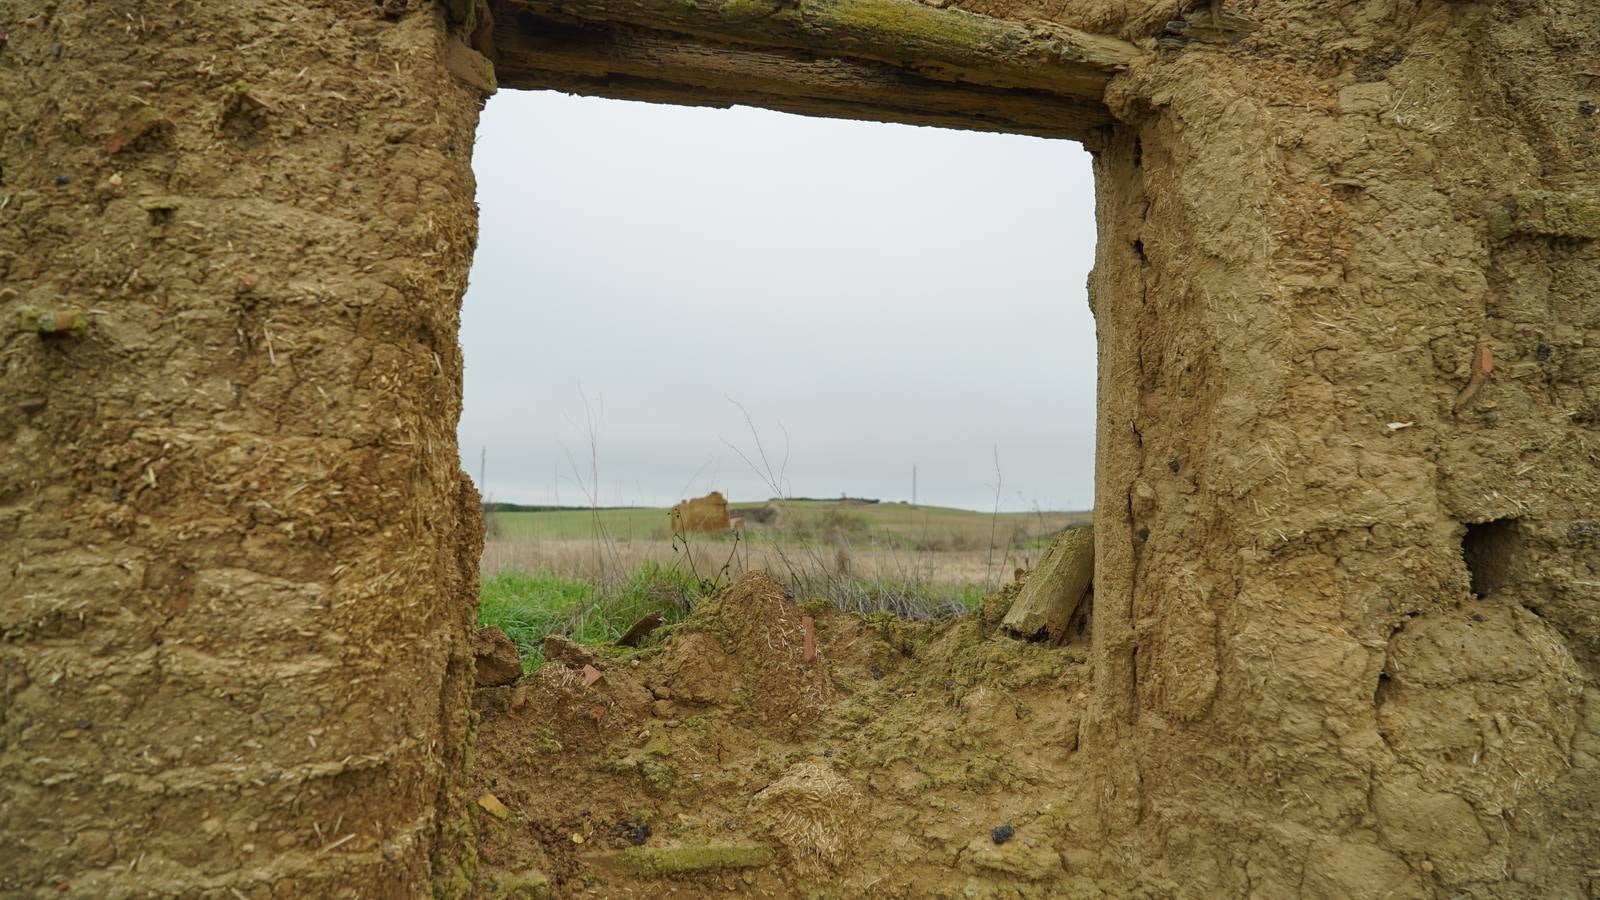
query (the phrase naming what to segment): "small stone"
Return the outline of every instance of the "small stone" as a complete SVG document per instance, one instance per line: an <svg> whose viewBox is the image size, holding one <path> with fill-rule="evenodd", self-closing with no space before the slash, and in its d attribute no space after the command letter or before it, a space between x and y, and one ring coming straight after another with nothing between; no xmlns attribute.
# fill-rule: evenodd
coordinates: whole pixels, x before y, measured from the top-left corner
<svg viewBox="0 0 1600 900"><path fill-rule="evenodd" d="M71 179L68 175L61 174L54 177L54 183L58 186L64 186L70 184Z"/></svg>
<svg viewBox="0 0 1600 900"><path fill-rule="evenodd" d="M659 699L652 702L652 709L655 715L664 718L671 716L675 710L675 706L671 700L663 699Z"/></svg>
<svg viewBox="0 0 1600 900"><path fill-rule="evenodd" d="M1549 345L1542 343L1538 343L1536 350L1536 357L1539 362L1547 362L1553 357L1553 348Z"/></svg>
<svg viewBox="0 0 1600 900"><path fill-rule="evenodd" d="M511 811L493 794L484 794L478 798L477 802L480 807L494 817L501 819L508 819Z"/></svg>
<svg viewBox="0 0 1600 900"><path fill-rule="evenodd" d="M994 844L998 845L1003 844L1010 840L1014 836L1015 832L1013 827L1009 825L1001 825L992 829L991 834L991 838Z"/></svg>
<svg viewBox="0 0 1600 900"><path fill-rule="evenodd" d="M1176 458L1169 459L1167 464L1169 469L1172 473L1178 473L1180 470L1180 461Z"/></svg>
<svg viewBox="0 0 1600 900"><path fill-rule="evenodd" d="M1587 116L1593 116L1599 108L1592 102L1586 100L1579 103L1579 110L1582 115Z"/></svg>
<svg viewBox="0 0 1600 900"><path fill-rule="evenodd" d="M656 699L663 700L670 700L672 697L672 693L669 687L665 685L655 685L650 688L651 692Z"/></svg>
<svg viewBox="0 0 1600 900"><path fill-rule="evenodd" d="M350 189L352 193L358 194L362 192L362 189L360 185L352 185Z"/></svg>
<svg viewBox="0 0 1600 900"><path fill-rule="evenodd" d="M1148 527L1141 527L1138 532L1138 536L1141 541L1148 541L1150 535L1150 531Z"/></svg>
<svg viewBox="0 0 1600 900"><path fill-rule="evenodd" d="M71 309L44 310L30 306L22 306L17 311L21 328L26 331L35 331L41 335L80 334L87 330L89 322L86 315L80 311Z"/></svg>
<svg viewBox="0 0 1600 900"><path fill-rule="evenodd" d="M885 676L885 672L879 665L873 665L870 669L871 677L875 680L882 680Z"/></svg>

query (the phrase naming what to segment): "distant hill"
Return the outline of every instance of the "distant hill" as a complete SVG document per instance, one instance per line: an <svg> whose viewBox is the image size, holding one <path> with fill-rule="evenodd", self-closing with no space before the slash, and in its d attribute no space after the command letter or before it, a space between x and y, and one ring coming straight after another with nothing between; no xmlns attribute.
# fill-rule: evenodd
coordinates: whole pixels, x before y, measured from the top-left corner
<svg viewBox="0 0 1600 900"><path fill-rule="evenodd" d="M495 501L483 504L483 509L488 512L584 512L596 509L604 511L615 510L636 510L653 508L638 506L607 506L593 507L586 505L581 506L561 505L530 505Z"/></svg>
<svg viewBox="0 0 1600 900"><path fill-rule="evenodd" d="M743 517L747 528L773 528L799 537L803 535L831 535L836 529L855 539L874 539L921 546L986 547L994 540L1009 544L1020 535L1025 540L1038 540L1068 526L1088 524L1093 519L1090 511L1045 511L992 513L942 507L870 500L833 498L822 500L749 501L729 503L730 514ZM612 539L670 539L670 515L667 508L634 506L602 508L522 505L496 502L485 507L493 517L492 538L499 540L590 539L599 527ZM751 514L751 510L781 506L785 514L767 522Z"/></svg>

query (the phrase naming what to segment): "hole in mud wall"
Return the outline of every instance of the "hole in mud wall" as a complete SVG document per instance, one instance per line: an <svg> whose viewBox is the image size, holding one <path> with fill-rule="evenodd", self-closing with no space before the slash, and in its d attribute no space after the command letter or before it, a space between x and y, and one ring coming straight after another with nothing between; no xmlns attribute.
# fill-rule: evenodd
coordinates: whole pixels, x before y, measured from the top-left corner
<svg viewBox="0 0 1600 900"><path fill-rule="evenodd" d="M711 586L758 568L775 574L801 602L824 600L848 610L940 618L965 613L1039 560L1057 532L1089 522L1093 501L1096 336L1084 289L1096 242L1090 157L1077 143L1030 137L792 116L763 110L690 108L503 90L486 105L475 150L481 234L462 314L466 398L459 433L464 465L485 498L484 609L547 602L562 609L538 619L583 640L615 639L649 611L669 624ZM605 593L628 597L604 624L570 612ZM514 637L525 653L536 652L532 630Z"/></svg>
<svg viewBox="0 0 1600 900"><path fill-rule="evenodd" d="M1521 544L1520 528L1516 519L1506 518L1480 523L1468 523L1463 541L1463 556L1469 572L1472 593L1479 598L1487 597L1510 582L1513 565Z"/></svg>

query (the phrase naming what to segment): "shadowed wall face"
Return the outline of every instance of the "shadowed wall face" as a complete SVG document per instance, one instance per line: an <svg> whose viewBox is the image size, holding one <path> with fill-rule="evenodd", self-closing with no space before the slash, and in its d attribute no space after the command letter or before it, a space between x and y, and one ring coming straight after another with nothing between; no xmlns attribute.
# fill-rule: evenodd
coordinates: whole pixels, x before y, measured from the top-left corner
<svg viewBox="0 0 1600 900"><path fill-rule="evenodd" d="M371 2L184 4L158 12L83 2L10 4L0 66L0 502L0 894L65 891L74 896L185 894L226 884L247 896L402 896L465 877L454 860L465 837L448 801L467 748L465 635L474 609L479 529L474 492L461 480L454 441L461 378L455 319L475 238L471 145L481 93L447 73L445 28L430 12L383 20ZM20 306L85 312L86 333L45 335L18 325Z"/></svg>

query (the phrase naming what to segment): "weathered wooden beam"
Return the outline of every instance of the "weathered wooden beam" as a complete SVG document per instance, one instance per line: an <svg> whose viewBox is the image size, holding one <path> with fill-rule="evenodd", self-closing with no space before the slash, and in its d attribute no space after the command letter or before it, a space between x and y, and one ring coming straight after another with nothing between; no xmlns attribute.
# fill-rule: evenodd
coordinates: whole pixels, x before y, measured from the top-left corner
<svg viewBox="0 0 1600 900"><path fill-rule="evenodd" d="M822 58L790 49L729 47L626 26L573 25L525 15L498 19L495 35L497 77L503 85L519 87L549 88L621 98L719 106L748 104L798 113L1080 139L1110 121L1102 104L1034 89L1008 89L938 81L875 61Z"/></svg>
<svg viewBox="0 0 1600 900"><path fill-rule="evenodd" d="M1057 26L1030 26L953 9L939 9L910 0L499 0L498 11L528 10L542 17L631 25L730 43L783 47L877 60L920 71L942 80L960 80L1000 86L1041 88L1098 98L1105 82L1139 52L1128 42Z"/></svg>
<svg viewBox="0 0 1600 900"><path fill-rule="evenodd" d="M734 102L807 112L829 107L827 114L944 124L968 119L967 127L1082 138L1110 120L1101 102L1107 81L1139 52L1127 42L1055 26L1032 26L904 0L495 0L494 43L499 81L509 87L555 87L565 84L617 83L623 91L638 92L645 83L666 89L665 95L640 98L677 102ZM878 116L873 108L898 114Z"/></svg>
<svg viewBox="0 0 1600 900"><path fill-rule="evenodd" d="M1054 539L1016 597L1001 624L1002 631L1019 639L1060 644L1069 639L1068 628L1085 602L1091 602L1094 570L1094 537L1092 528L1069 528Z"/></svg>

